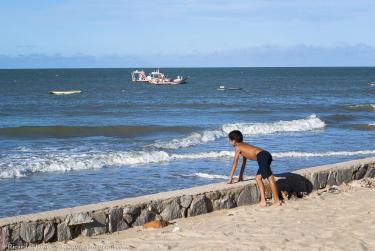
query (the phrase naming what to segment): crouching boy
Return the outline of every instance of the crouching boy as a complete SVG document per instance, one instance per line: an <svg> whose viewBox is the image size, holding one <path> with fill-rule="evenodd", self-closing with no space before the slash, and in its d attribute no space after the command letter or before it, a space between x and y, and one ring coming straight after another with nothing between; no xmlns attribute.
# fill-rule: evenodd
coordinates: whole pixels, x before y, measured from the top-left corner
<svg viewBox="0 0 375 251"><path fill-rule="evenodd" d="M258 162L259 168L256 175L256 182L259 189L260 195L260 206L262 207L266 206L265 191L265 187L262 179L268 179L273 196L274 201L274 205L280 206L281 204L278 195L278 191L276 183L270 167L272 160L272 156L269 152L262 149L258 147L243 142L243 136L241 132L237 130L231 131L228 136L230 145L235 146L235 152L233 164L229 176L227 184L231 184L233 181L233 176L235 171L237 167L239 158L242 157L242 163L239 177L239 181L243 181L243 175L247 160L253 160Z"/></svg>

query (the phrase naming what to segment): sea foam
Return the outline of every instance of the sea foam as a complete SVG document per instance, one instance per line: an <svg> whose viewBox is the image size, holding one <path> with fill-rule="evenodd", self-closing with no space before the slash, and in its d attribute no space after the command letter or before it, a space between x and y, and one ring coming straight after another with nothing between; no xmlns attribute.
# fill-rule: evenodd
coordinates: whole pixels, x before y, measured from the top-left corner
<svg viewBox="0 0 375 251"><path fill-rule="evenodd" d="M274 158L299 158L318 157L345 156L366 155L370 155L375 154L375 150L365 150L361 151L338 151L318 152L294 152L296 151L286 152L274 153L272 154Z"/></svg>
<svg viewBox="0 0 375 251"><path fill-rule="evenodd" d="M138 167L147 164L159 163L182 160L197 159L221 159L225 158L229 159L233 157L233 152L229 151L216 151L192 153L180 154L174 154L163 151L137 151L125 152L99 153L71 154L64 153L40 155L29 158L23 158L20 156L11 156L7 159L3 158L0 164L0 178L8 178L26 176L42 172L61 172L77 170L94 169L109 167L119 167L123 166L134 167ZM289 158L301 158L322 157L345 156L368 155L375 155L375 150L365 150L361 151L338 151L316 152L298 152L294 151L286 152L278 152L272 153L274 159Z"/></svg>
<svg viewBox="0 0 375 251"><path fill-rule="evenodd" d="M192 174L187 175L185 176L194 177L208 179L219 179L224 180L228 179L228 175L209 174L208 173L197 172ZM246 180L250 179L254 179L254 176L244 176L245 181ZM238 176L233 176L234 178L238 178Z"/></svg>
<svg viewBox="0 0 375 251"><path fill-rule="evenodd" d="M350 105L348 106L349 110L358 111L366 111L368 112L375 111L375 104L358 104L356 105Z"/></svg>

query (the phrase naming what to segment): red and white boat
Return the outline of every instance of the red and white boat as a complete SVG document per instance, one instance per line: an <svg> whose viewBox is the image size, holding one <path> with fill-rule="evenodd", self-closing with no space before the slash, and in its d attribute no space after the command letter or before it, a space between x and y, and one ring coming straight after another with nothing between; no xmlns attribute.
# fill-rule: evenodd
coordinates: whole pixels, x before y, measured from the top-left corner
<svg viewBox="0 0 375 251"><path fill-rule="evenodd" d="M186 83L187 79L187 77L178 76L174 78L170 78L165 75L159 71L159 69L156 71L151 72L146 78L144 71L139 71L137 70L132 72L132 81L135 82L147 82L151 84L158 85L176 85Z"/></svg>
<svg viewBox="0 0 375 251"><path fill-rule="evenodd" d="M157 71L151 72L152 73L148 76L149 80L148 82L152 84L159 85L174 85L186 83L187 79L186 77L178 76L174 78L169 78L159 71L159 68Z"/></svg>

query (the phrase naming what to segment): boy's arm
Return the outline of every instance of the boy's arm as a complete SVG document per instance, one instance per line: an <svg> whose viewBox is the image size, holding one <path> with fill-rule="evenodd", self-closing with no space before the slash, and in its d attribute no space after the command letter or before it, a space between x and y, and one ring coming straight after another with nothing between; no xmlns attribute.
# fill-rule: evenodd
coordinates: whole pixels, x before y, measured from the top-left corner
<svg viewBox="0 0 375 251"><path fill-rule="evenodd" d="M231 184L232 182L233 176L238 164L238 160L240 155L240 151L238 150L236 150L234 157L234 159L230 173L228 178L228 182L226 183Z"/></svg>
<svg viewBox="0 0 375 251"><path fill-rule="evenodd" d="M240 170L239 181L243 181L243 177L244 171L246 164L247 160L244 156L243 158L241 168Z"/></svg>

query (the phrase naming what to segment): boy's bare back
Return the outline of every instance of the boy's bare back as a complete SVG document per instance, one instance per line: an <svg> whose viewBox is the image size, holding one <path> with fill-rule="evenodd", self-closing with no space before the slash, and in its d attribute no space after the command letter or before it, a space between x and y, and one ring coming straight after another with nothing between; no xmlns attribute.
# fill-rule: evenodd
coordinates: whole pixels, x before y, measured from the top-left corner
<svg viewBox="0 0 375 251"><path fill-rule="evenodd" d="M257 154L262 151L264 150L260 148L243 142L241 143L237 143L236 146L236 152L240 152L238 153L247 159L253 160L257 160Z"/></svg>

